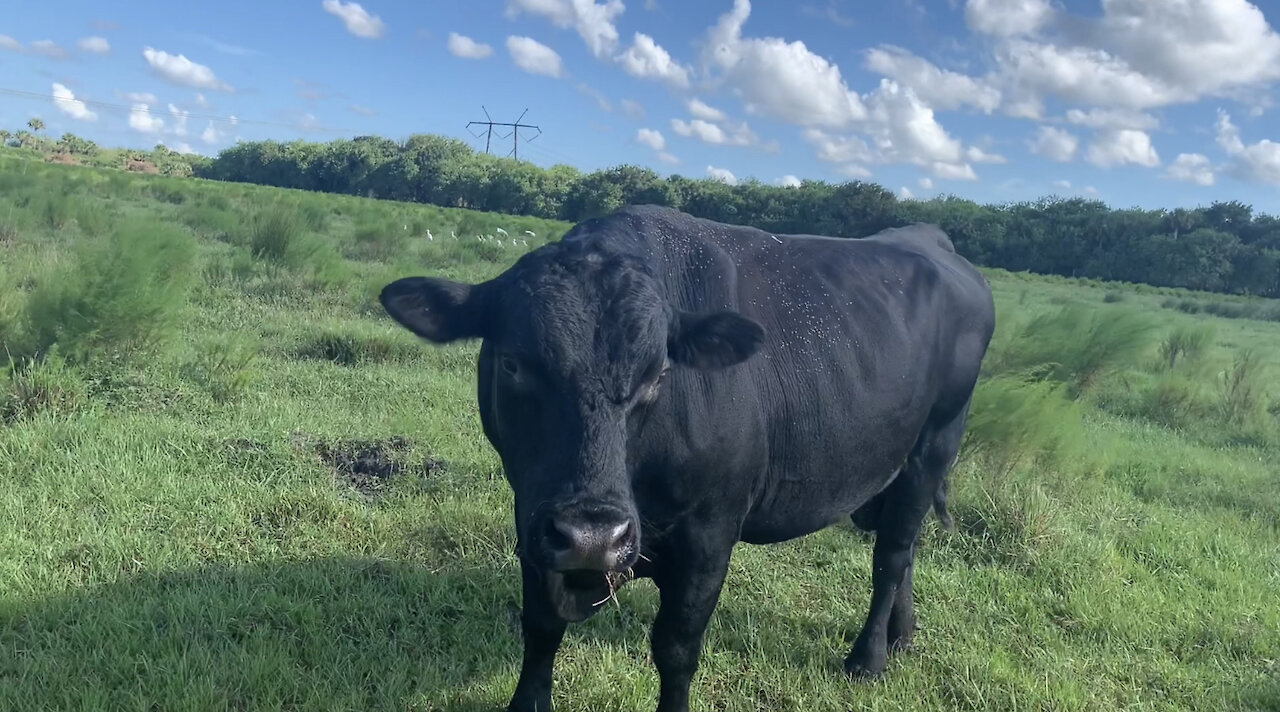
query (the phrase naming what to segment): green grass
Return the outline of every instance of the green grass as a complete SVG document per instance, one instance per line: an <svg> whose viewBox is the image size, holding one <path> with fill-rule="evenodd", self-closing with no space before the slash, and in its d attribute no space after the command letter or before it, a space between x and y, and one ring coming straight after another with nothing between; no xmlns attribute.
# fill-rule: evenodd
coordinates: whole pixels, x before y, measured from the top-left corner
<svg viewBox="0 0 1280 712"><path fill-rule="evenodd" d="M56 345L52 353L0 371L0 709L489 710L505 706L519 671L519 584L508 488L479 427L474 400L474 344L429 348L381 314L375 292L391 278L430 272L473 281L497 273L521 252L563 234L566 224L348 197L156 177L1 160L0 226L11 225L0 265L0 335L7 345ZM869 543L845 525L775 547L738 547L694 684L695 710L1275 710L1280 704L1280 390L1275 386L1280 330L1274 322L1160 308L1169 291L990 272L1001 324L950 494L955 531L927 524L914 573L920 624L917 649L894 658L884 680L866 686L845 681L840 665L864 619L871 588ZM658 596L647 580L622 588L615 606L570 631L557 663L555 701L561 710L652 710L658 690L646 643ZM527 249L478 242L473 235L491 225L539 233ZM171 254L153 248L180 242L190 262L183 281L155 280ZM58 330L42 318L87 295L95 305ZM76 216L83 204L100 207L91 231ZM70 221L48 219L69 210L41 195L70 195Z"/></svg>

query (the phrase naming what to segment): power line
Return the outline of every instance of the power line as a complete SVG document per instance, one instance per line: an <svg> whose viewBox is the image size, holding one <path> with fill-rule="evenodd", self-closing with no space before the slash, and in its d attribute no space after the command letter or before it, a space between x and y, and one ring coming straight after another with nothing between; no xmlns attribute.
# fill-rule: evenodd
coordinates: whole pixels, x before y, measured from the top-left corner
<svg viewBox="0 0 1280 712"><path fill-rule="evenodd" d="M539 132L532 137L526 138L526 142L532 141L541 135L541 129L536 125L520 123L528 108L513 122L494 122L484 106L482 105L487 121L470 121L466 126L469 132L478 139L480 136L470 129L474 125L482 125L487 127L485 134L486 142L485 153L490 154L491 143L495 126L510 127L512 131L506 136L498 137L503 140L509 136L513 139L513 149L508 155L518 160L519 132L520 128L533 129Z"/></svg>

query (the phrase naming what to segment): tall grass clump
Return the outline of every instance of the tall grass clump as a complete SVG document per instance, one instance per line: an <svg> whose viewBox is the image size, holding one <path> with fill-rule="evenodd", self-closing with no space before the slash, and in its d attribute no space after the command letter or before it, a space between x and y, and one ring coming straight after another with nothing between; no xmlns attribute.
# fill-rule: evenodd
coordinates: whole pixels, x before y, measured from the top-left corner
<svg viewBox="0 0 1280 712"><path fill-rule="evenodd" d="M1201 363L1213 340L1216 331L1210 324L1189 326L1178 326L1160 343L1159 352L1162 367L1171 370L1175 369L1180 361L1187 365L1192 366Z"/></svg>
<svg viewBox="0 0 1280 712"><path fill-rule="evenodd" d="M975 391L967 419L963 451L968 455L978 457L999 473L1006 474L1019 466L1033 463L1061 473L1086 463L1084 440L1085 436L1082 405L1068 394L1066 384L1043 380L1031 373L1008 373L982 379Z"/></svg>
<svg viewBox="0 0 1280 712"><path fill-rule="evenodd" d="M72 412L78 408L85 395L84 382L72 367L55 352L40 360L30 359L18 363L10 355L7 368L0 368L0 424L10 424L16 421L32 418L39 414L63 414Z"/></svg>
<svg viewBox="0 0 1280 712"><path fill-rule="evenodd" d="M1232 425L1244 424L1259 413L1263 404L1265 376L1265 366L1258 353L1250 347L1237 352L1231 367L1223 372L1220 377L1220 405L1223 418Z"/></svg>
<svg viewBox="0 0 1280 712"><path fill-rule="evenodd" d="M181 370L184 377L196 384L209 394L215 403L223 404L237 399L245 393L255 378L253 366L261 350L259 343L227 336L219 336L202 341L195 346L192 354L182 363Z"/></svg>
<svg viewBox="0 0 1280 712"><path fill-rule="evenodd" d="M18 314L4 330L10 353L18 362L41 358L55 346L72 364L120 360L161 345L172 332L174 323L184 305L191 281L195 245L183 234L161 223L142 219L128 219L102 239L77 243L72 258L47 269L37 277Z"/></svg>
<svg viewBox="0 0 1280 712"><path fill-rule="evenodd" d="M277 263L283 263L299 240L302 230L301 222L295 210L285 205L279 204L255 211L249 225L248 245L252 254L255 258Z"/></svg>
<svg viewBox="0 0 1280 712"><path fill-rule="evenodd" d="M1068 384L1072 397L1079 397L1106 374L1124 366L1136 363L1149 344L1155 324L1134 309L1113 307L1099 308L1073 303L1054 311L1038 314L1008 339L990 361L989 373L1027 372L1031 368L1043 379Z"/></svg>

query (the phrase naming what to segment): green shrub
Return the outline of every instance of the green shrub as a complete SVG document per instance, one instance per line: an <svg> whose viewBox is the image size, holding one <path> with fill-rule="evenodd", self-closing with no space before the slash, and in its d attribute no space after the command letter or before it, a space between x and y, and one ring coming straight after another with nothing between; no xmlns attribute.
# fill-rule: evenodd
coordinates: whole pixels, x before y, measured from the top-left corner
<svg viewBox="0 0 1280 712"><path fill-rule="evenodd" d="M183 363L181 371L184 376L207 391L216 403L225 403L241 397L252 383L254 376L251 366L260 352L260 344L223 337L213 337L196 346L194 355Z"/></svg>
<svg viewBox="0 0 1280 712"><path fill-rule="evenodd" d="M1162 365L1171 370L1177 367L1179 360L1191 365L1200 363L1212 342L1216 331L1211 324L1203 325L1190 325L1177 327L1161 342L1159 351Z"/></svg>
<svg viewBox="0 0 1280 712"><path fill-rule="evenodd" d="M270 262L283 263L298 240L302 230L300 220L295 210L283 204L257 210L249 224L249 236L248 245L253 256Z"/></svg>
<svg viewBox="0 0 1280 712"><path fill-rule="evenodd" d="M1022 372L1038 374L1040 378L1069 384L1074 398L1082 395L1105 374L1126 365L1134 364L1149 344L1149 336L1156 325L1135 310L1115 307L1097 308L1074 303L1057 310L1036 315L1021 329L1002 341L997 352L990 357L987 370L992 373Z"/></svg>
<svg viewBox="0 0 1280 712"><path fill-rule="evenodd" d="M1220 379L1221 396L1220 405L1223 417L1227 423L1234 425L1242 424L1258 414L1262 403L1265 366L1257 352L1249 347L1237 352L1231 368L1222 373Z"/></svg>
<svg viewBox="0 0 1280 712"><path fill-rule="evenodd" d="M1011 373L983 379L975 391L966 424L964 450L967 455L980 457L997 470L1007 472L1024 463L1036 462L1046 466L1070 469L1069 460L1075 465L1082 464L1080 442L1084 435L1082 405L1070 398L1064 384L1042 380L1026 373Z"/></svg>
<svg viewBox="0 0 1280 712"><path fill-rule="evenodd" d="M78 244L73 260L54 266L35 278L35 284L26 299L16 328L10 327L11 352L19 361L43 357L55 344L72 363L124 358L160 345L170 333L173 323L185 303L194 255L194 244L179 232L156 222L132 219L121 224L104 239Z"/></svg>

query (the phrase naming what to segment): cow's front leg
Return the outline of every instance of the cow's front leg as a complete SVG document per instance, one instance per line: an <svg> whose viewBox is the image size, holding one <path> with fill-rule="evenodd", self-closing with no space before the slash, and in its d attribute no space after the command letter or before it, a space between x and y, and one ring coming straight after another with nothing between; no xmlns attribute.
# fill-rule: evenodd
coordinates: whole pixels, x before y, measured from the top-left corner
<svg viewBox="0 0 1280 712"><path fill-rule="evenodd" d="M696 541L683 541L670 548L669 559L660 563L661 573L655 573L654 579L660 590L660 606L653 625L651 640L653 659L660 678L660 697L657 712L687 712L692 677L696 672L706 627L717 603L727 570L733 541L716 543L701 537Z"/></svg>
<svg viewBox="0 0 1280 712"><path fill-rule="evenodd" d="M507 712L550 712L554 659L562 641L567 623L555 613L550 601L545 580L527 565L522 563L522 582L523 587L521 621L523 644L523 656L520 676Z"/></svg>

